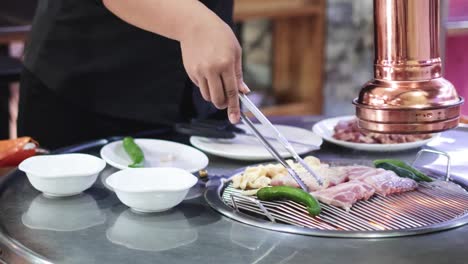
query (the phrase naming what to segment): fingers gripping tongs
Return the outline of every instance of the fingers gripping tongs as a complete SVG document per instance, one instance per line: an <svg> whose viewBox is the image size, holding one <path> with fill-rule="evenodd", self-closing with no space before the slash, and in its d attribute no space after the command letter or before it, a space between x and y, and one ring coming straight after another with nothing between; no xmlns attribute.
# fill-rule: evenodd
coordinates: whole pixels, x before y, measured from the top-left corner
<svg viewBox="0 0 468 264"><path fill-rule="evenodd" d="M322 186L323 182L320 176L315 173L297 153L289 142L272 124L254 104L250 100L245 94L239 94L241 104L250 111L255 118L268 129L272 131L275 138L292 156L296 162L304 168L306 173L315 178L319 185ZM247 127L250 132L255 135L275 159L286 168L289 173L304 191L308 192L308 188L301 178L298 172L284 160L282 156L278 152L265 138L258 130L250 119L241 110L241 120Z"/></svg>

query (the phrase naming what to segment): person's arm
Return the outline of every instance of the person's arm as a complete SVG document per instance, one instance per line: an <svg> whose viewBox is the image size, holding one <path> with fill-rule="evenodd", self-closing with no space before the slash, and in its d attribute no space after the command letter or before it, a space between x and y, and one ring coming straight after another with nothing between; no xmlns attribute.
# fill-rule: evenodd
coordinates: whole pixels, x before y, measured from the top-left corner
<svg viewBox="0 0 468 264"><path fill-rule="evenodd" d="M243 82L242 75L241 48L234 34L229 26L221 20L218 16L197 0L111 0L103 0L104 5L112 12L127 22L145 30L179 41L181 46L184 66L190 78L200 89L204 99L213 103L216 107L221 109L228 108L228 115L231 122L235 123L239 121L240 113L238 91L245 93L250 92Z"/></svg>

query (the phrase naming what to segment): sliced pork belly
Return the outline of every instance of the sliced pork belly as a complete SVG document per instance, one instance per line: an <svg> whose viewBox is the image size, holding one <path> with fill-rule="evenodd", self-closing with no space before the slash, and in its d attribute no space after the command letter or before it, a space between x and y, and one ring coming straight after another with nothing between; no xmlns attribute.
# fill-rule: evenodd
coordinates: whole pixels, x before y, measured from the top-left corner
<svg viewBox="0 0 468 264"><path fill-rule="evenodd" d="M348 169L346 169L346 177L350 180L358 180L372 176L377 174L380 173L376 168L365 166L350 166L348 167L344 167Z"/></svg>
<svg viewBox="0 0 468 264"><path fill-rule="evenodd" d="M328 179L329 183L329 187L331 187L342 183L346 181L348 181L348 177L347 172L348 168L346 167L327 167L329 168L324 168L321 170L319 170L319 174Z"/></svg>
<svg viewBox="0 0 468 264"><path fill-rule="evenodd" d="M319 190L333 186L337 185L344 182L348 179L346 173L346 167L313 167L315 173L321 177L323 181L323 185L320 187L316 180L312 176L307 173L299 172L301 178L308 187L310 191L314 191ZM288 186L299 187L295 180L289 175L283 175L273 178L270 185L277 186Z"/></svg>
<svg viewBox="0 0 468 264"><path fill-rule="evenodd" d="M390 194L397 193L405 192L413 190L417 188L417 184L414 180L407 178L402 178L397 175L392 171L376 168L367 167L367 171L365 168L357 169L355 171L347 173L350 180L359 180L364 182L370 185L375 189L378 194L385 196Z"/></svg>
<svg viewBox="0 0 468 264"><path fill-rule="evenodd" d="M310 193L320 201L326 204L332 205L343 208L348 211L352 206L355 203L359 200L367 200L374 194L375 190L373 187L366 183L361 181L351 181L344 183L325 189Z"/></svg>
<svg viewBox="0 0 468 264"><path fill-rule="evenodd" d="M301 173L300 177L307 187L308 187L309 191L314 191L329 187L329 182L325 179L323 179L323 184L321 187L318 183L313 177L306 174ZM295 180L288 174L289 175L284 175L278 176L272 179L271 181L271 185L274 186L289 186L296 187L298 188L299 186Z"/></svg>

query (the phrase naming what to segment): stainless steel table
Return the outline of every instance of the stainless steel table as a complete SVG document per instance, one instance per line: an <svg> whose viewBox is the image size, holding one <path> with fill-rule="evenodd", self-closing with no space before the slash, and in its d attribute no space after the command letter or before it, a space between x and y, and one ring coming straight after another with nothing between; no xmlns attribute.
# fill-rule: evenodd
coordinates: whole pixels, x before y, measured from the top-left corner
<svg viewBox="0 0 468 264"><path fill-rule="evenodd" d="M0 259L10 263L215 263L384 263L467 263L468 226L433 234L399 238L375 239L342 239L305 236L274 232L248 226L223 217L209 207L201 195L201 188L195 188L190 196L195 198L187 200L169 212L152 215L137 215L130 211L98 180L94 187L79 196L63 200L52 200L45 198L29 184L24 174L18 171L0 178ZM468 172L467 164L456 164L467 152L468 140L466 127L444 133L437 148L447 151L454 157L454 175L461 181ZM394 154L374 154L344 149L325 143L320 151L313 154L325 159L371 159L390 156L412 161L417 150ZM211 175L219 175L249 164L244 162L237 162L211 156L209 170ZM316 117L275 118L275 123L292 124L310 128ZM97 154L105 140L100 140L97 145L82 149L81 152ZM114 170L107 168L99 178L104 178ZM429 156L421 162L433 162L433 158Z"/></svg>

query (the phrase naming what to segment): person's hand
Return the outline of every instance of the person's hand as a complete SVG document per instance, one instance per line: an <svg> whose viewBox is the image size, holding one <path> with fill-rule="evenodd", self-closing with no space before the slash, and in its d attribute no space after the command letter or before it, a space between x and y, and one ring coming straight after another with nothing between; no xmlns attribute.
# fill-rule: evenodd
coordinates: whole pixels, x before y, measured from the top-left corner
<svg viewBox="0 0 468 264"><path fill-rule="evenodd" d="M231 28L220 19L216 17L212 17L209 21L200 21L201 23L192 27L184 36L180 41L184 66L190 78L199 88L204 99L211 102L219 109L223 109L228 108L228 117L231 123L235 123L239 122L240 116L240 110L238 93L248 93L250 91L243 81L241 56L242 56L241 48Z"/></svg>

